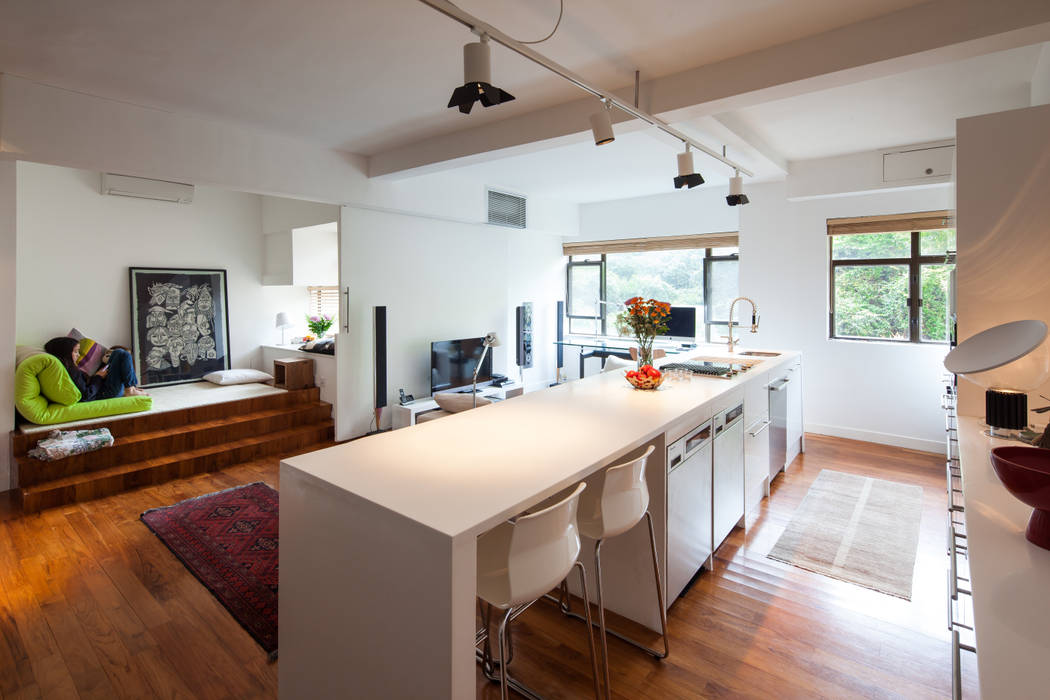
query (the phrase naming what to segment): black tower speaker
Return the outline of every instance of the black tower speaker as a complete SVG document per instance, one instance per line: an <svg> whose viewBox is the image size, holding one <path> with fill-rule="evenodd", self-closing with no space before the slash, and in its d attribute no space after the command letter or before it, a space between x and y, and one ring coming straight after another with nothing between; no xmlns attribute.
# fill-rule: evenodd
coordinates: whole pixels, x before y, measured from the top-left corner
<svg viewBox="0 0 1050 700"><path fill-rule="evenodd" d="M516 362L518 366L524 369L533 367L533 355L532 334L533 322L531 302L525 302L516 308L516 325L517 333Z"/></svg>
<svg viewBox="0 0 1050 700"><path fill-rule="evenodd" d="M557 301L557 308L556 338L559 343L565 339L564 329L565 309L565 301ZM558 343L556 352L557 358L556 366L559 371L564 367L564 347Z"/></svg>
<svg viewBox="0 0 1050 700"><path fill-rule="evenodd" d="M377 411L377 422L380 409L387 405L387 311L386 306L376 306L374 310L374 405Z"/></svg>

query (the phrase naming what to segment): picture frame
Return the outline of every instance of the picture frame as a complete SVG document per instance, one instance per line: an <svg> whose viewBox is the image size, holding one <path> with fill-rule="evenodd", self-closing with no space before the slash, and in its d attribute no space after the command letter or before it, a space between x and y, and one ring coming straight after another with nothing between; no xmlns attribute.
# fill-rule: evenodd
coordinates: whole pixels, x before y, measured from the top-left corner
<svg viewBox="0 0 1050 700"><path fill-rule="evenodd" d="M203 376L214 371L230 369L230 351L227 289L227 271L223 269L131 267L129 271L133 361L141 386L161 386L200 381Z"/></svg>

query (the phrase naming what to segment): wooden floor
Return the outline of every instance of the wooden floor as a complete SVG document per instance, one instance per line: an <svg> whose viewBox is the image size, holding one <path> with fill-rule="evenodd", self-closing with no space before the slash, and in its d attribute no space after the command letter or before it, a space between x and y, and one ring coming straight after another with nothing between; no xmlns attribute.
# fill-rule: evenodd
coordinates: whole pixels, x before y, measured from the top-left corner
<svg viewBox="0 0 1050 700"><path fill-rule="evenodd" d="M621 698L753 697L758 698L870 697L941 698L950 696L950 647L946 628L943 465L936 456L851 441L808 436L807 452L775 486L772 498L719 550L715 570L702 574L670 610L671 657L659 663L611 638L613 696ZM275 696L278 668L225 610L137 518L143 510L260 479L278 487L278 456L102 499L20 517L8 507L0 508L0 697L138 698L151 697L251 698ZM826 468L922 485L925 502L913 601L907 602L775 562L765 558L818 472ZM546 604L537 604L516 622L514 673L548 697L587 697L592 693L582 624L564 618ZM968 698L976 697L973 660L964 657ZM479 698L498 698L498 688L478 675Z"/></svg>

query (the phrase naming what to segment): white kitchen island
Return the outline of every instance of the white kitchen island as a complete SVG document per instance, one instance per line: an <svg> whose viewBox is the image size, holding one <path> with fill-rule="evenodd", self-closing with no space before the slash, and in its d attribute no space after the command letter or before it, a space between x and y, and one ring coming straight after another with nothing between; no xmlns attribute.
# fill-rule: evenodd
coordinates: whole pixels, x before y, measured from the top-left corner
<svg viewBox="0 0 1050 700"><path fill-rule="evenodd" d="M745 401L745 389L753 382L767 382L770 372L800 357L785 351L775 358L740 358L762 362L734 378L696 378L689 382L667 382L656 392L634 391L617 372L594 376L399 431L390 432L285 460L281 463L280 592L279 602L280 690L281 698L474 698L476 682L474 669L476 537L495 525L652 443L657 447L647 468L662 566L666 560L666 504L665 445L729 405ZM638 528L603 548L608 608L655 628L658 619L645 535ZM689 356L728 357L722 347L699 347Z"/></svg>

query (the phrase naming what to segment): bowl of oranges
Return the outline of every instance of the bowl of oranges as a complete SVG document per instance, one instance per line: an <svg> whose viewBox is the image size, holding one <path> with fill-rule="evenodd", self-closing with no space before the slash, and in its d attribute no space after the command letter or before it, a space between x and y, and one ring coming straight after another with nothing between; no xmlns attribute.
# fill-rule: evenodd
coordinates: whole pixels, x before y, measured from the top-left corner
<svg viewBox="0 0 1050 700"><path fill-rule="evenodd" d="M625 373L625 377L630 384L636 389L643 390L654 390L658 388L664 380L664 374L651 365L646 364L640 367L636 370L630 370Z"/></svg>

